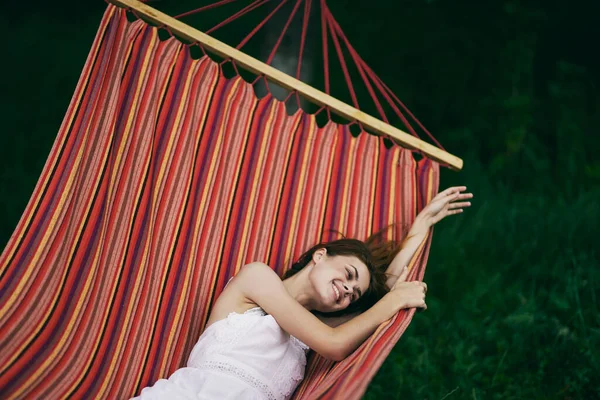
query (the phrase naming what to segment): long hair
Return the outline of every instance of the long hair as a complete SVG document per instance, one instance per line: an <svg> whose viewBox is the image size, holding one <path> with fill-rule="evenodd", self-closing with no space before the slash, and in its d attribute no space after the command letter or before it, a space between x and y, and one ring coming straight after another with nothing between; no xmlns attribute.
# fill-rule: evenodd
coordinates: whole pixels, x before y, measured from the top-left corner
<svg viewBox="0 0 600 400"><path fill-rule="evenodd" d="M311 260L315 251L320 248L325 248L329 257L338 255L349 256L355 256L367 266L370 274L370 280L368 288L360 299L349 305L346 309L333 313L327 313L327 315L338 315L360 311L364 311L369 308L388 292L386 284L388 275L385 271L402 247L403 240L384 240L383 235L391 227L400 223L393 223L368 237L365 241L347 237L337 230L328 230L340 234L343 238L334 241L318 243L301 255L284 274L283 279L287 279L302 270ZM399 237L404 238L406 234L406 226L402 225Z"/></svg>

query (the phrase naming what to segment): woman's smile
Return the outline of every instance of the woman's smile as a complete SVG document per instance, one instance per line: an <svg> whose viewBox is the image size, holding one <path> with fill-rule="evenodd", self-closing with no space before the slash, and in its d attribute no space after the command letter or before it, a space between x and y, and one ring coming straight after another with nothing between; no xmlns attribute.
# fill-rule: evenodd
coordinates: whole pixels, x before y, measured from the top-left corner
<svg viewBox="0 0 600 400"><path fill-rule="evenodd" d="M334 299L336 302L338 301L340 297L340 293L339 290L333 282L332 281L332 285L334 294Z"/></svg>

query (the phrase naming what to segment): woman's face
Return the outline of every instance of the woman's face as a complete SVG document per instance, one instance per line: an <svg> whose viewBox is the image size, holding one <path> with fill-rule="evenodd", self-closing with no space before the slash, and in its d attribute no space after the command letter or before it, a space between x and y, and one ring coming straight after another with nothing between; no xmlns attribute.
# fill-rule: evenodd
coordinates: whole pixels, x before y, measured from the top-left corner
<svg viewBox="0 0 600 400"><path fill-rule="evenodd" d="M333 312L345 309L353 302L357 300L367 291L370 280L370 274L366 265L355 256L347 256L337 255L331 257L327 256L325 247L316 251L313 255L313 260L315 264L309 275L309 279L315 291L316 295L315 301L316 305L315 310L322 312Z"/></svg>

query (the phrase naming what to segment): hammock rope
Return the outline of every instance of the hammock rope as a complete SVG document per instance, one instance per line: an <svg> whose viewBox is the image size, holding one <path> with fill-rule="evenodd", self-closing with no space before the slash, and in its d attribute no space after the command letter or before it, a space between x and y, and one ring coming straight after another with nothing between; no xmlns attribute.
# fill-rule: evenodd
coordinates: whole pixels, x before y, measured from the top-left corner
<svg viewBox="0 0 600 400"><path fill-rule="evenodd" d="M187 16L193 15L197 13L221 6L232 2L237 1L238 0L221 0L221 1L201 7L178 15L174 16L175 19L179 19L183 18Z"/></svg>
<svg viewBox="0 0 600 400"><path fill-rule="evenodd" d="M337 38L330 23L328 23L328 28L332 38L334 45L336 51L338 56L346 82L349 91L355 108L360 109L360 108L352 82L341 47ZM323 9L324 13L328 22L329 22L329 15L325 11L327 9Z"/></svg>
<svg viewBox="0 0 600 400"><path fill-rule="evenodd" d="M241 41L236 47L239 50L263 27L280 8L285 4L287 0L284 0L270 13Z"/></svg>
<svg viewBox="0 0 600 400"><path fill-rule="evenodd" d="M439 147L445 150L441 144L410 111L397 97L373 70L366 63L350 43L330 11L327 10L328 15L338 34L342 39L346 45L357 66L360 70L364 69L375 84L388 103L402 120L413 135L420 137L402 113L397 107L394 101L396 101L405 111L436 144ZM363 79L366 84L368 81L364 76ZM390 99L390 94L394 98Z"/></svg>
<svg viewBox="0 0 600 400"><path fill-rule="evenodd" d="M312 0L305 0L305 4L302 29L301 36L300 47L299 52L297 69L296 74L296 79L300 79L300 74L304 48L305 44L309 21L310 16L310 12ZM298 106L300 103L298 99Z"/></svg>
<svg viewBox="0 0 600 400"><path fill-rule="evenodd" d="M431 133L398 98L381 79L366 63L351 44L338 22L324 0L320 0L321 10L321 33L323 57L324 85L325 93L330 94L331 90L329 66L329 55L328 42L330 36L333 43L352 102L355 108L360 109L359 102L345 57L340 43L340 39L344 44L370 96L381 119L387 123L390 122L375 90L377 90L406 128L415 137L420 138L419 134L409 121L400 108L404 110L412 120L439 148L446 150L441 144ZM266 64L271 64L288 29L302 2L304 1L304 11L300 41L298 61L296 68L296 78L299 79L308 27L311 7L311 0L297 0L280 34L267 59ZM256 0L206 32L210 33L265 4L269 0ZM285 4L288 0L283 0L235 47L240 50ZM176 16L179 18L210 9L233 1L235 0L225 0ZM426 156L420 149L410 149L410 151ZM326 106L327 116L331 120L331 110ZM360 122L355 122L363 131L364 128ZM298 96L297 105L300 109L300 101ZM354 121L349 121L354 125Z"/></svg>
<svg viewBox="0 0 600 400"><path fill-rule="evenodd" d="M226 19L212 28L208 29L205 33L209 34L226 25L249 12L254 10L263 5L267 3L270 0L256 0L232 16ZM280 7L280 6L284 4L286 0L283 0L279 7L270 15L274 14Z"/></svg>

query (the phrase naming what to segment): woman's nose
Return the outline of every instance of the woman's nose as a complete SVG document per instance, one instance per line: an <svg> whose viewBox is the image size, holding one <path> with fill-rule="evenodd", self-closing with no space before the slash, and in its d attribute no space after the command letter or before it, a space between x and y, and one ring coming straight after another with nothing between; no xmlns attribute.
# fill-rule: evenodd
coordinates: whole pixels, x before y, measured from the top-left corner
<svg viewBox="0 0 600 400"><path fill-rule="evenodd" d="M350 292L350 290L346 284L343 284L343 287L346 292Z"/></svg>

